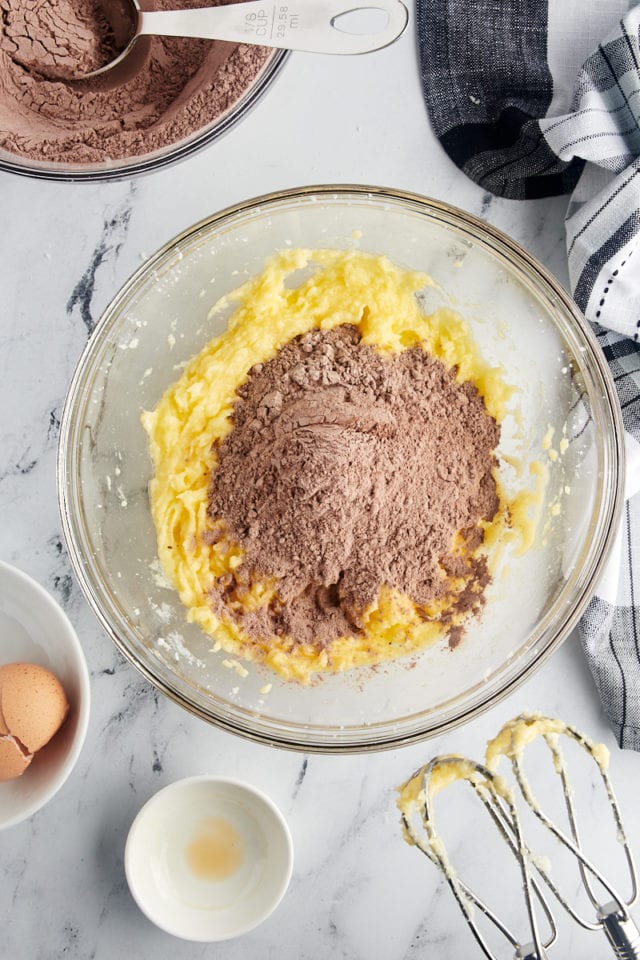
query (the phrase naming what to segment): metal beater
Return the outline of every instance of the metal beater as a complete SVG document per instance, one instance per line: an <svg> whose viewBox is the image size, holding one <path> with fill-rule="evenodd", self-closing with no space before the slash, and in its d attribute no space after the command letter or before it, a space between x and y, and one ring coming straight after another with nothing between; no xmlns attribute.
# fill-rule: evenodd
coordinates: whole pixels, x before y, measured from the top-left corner
<svg viewBox="0 0 640 960"><path fill-rule="evenodd" d="M594 743L573 727L561 721L532 714L523 714L507 723L488 746L485 765L454 755L436 757L417 771L400 789L399 805L405 838L429 858L443 873L477 942L489 960L497 960L474 917L476 907L512 945L515 960L548 960L548 950L557 941L557 925L549 902L551 894L575 921L586 930L604 932L618 960L640 960L640 932L628 912L638 895L637 872L620 811L607 770L608 752L604 745ZM458 875L450 863L445 847L437 832L434 815L434 796L457 779L469 783L519 864L529 928L527 941L523 943L494 912ZM630 879L630 896L625 900L583 852L565 758L560 745L561 737L567 737L583 748L596 763L612 810L618 839L623 848ZM520 794L539 821L577 860L581 881L594 910L593 918L582 917L570 903L551 876L545 861L533 851L525 839L516 801L516 791L495 771L501 757L509 758ZM524 773L522 759L526 747L540 737L551 752L553 767L560 781L569 824L569 836L548 818L538 802ZM611 897L603 904L593 890L595 880ZM543 935L539 917L547 928Z"/></svg>

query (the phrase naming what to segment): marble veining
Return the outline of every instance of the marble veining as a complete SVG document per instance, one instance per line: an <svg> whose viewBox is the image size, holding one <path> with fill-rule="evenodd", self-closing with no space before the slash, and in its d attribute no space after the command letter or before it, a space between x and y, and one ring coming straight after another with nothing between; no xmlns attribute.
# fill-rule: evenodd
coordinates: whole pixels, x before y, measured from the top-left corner
<svg viewBox="0 0 640 960"><path fill-rule="evenodd" d="M94 315L92 304L96 285L96 273L102 265L116 259L126 239L133 208L132 206L136 193L135 183L132 183L126 196L118 207L109 214L108 219L104 219L98 241L92 251L88 265L74 287L66 303L66 312L69 319L73 320L73 313L77 310L89 336L93 332L97 319Z"/></svg>
<svg viewBox="0 0 640 960"><path fill-rule="evenodd" d="M640 856L640 827L636 813L640 757L616 750L575 636L519 690L472 724L423 744L377 755L346 757L307 756L268 749L211 728L162 697L124 661L89 610L73 577L62 538L55 486L56 446L64 397L77 360L104 307L143 259L188 225L243 198L286 187L325 182L363 182L411 190L448 200L510 233L566 283L563 222L566 198L521 203L493 198L465 179L444 155L428 127L420 91L412 32L395 45L365 58L293 56L263 102L224 139L179 165L127 183L57 184L0 175L4 230L0 233L2 293L0 328L2 435L0 450L0 557L25 570L51 591L73 621L86 651L92 679L93 705L87 742L76 768L60 794L33 819L0 835L0 960L196 960L214 956L220 960L437 960L479 956L447 888L431 864L401 840L393 788L434 753L456 751L481 757L486 739L521 709L537 709L566 718L612 748L611 773L628 820L630 838ZM209 771L248 780L267 792L282 809L292 828L296 864L290 890L275 914L252 934L214 946L186 943L162 934L141 914L129 894L122 868L126 833L139 807L158 789L177 778ZM603 937L583 935L565 923L556 957L587 955L593 960L611 956ZM487 881L509 913L520 892L492 875L487 863ZM462 851L480 826L475 820L460 824L456 850ZM596 818L596 793L585 799L585 812Z"/></svg>

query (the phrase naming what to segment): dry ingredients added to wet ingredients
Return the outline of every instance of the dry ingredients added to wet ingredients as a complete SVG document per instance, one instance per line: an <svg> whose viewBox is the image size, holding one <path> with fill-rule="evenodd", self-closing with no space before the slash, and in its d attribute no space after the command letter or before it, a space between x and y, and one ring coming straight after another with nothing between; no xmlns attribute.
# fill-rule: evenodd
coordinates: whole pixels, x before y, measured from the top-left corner
<svg viewBox="0 0 640 960"><path fill-rule="evenodd" d="M117 49L98 0L0 0L0 148L27 159L80 165L145 156L190 137L230 109L250 87L272 54L268 48L186 38L153 37L149 59L134 78L110 90L101 79L77 80L65 78L102 66ZM216 5L216 0L155 0L154 9L183 9Z"/></svg>
<svg viewBox="0 0 640 960"><path fill-rule="evenodd" d="M464 319L446 308L425 316L415 295L431 283L426 275L400 269L385 258L358 252L287 250L269 259L262 273L219 302L212 313L235 307L226 332L207 344L152 411L142 414L156 471L149 490L162 565L194 620L229 653L266 663L286 678L306 681L317 671L336 671L406 655L442 637L456 647L470 618L481 613L490 579L490 545L511 531L512 511L501 491L496 448L511 392L501 371L483 361Z"/></svg>
<svg viewBox="0 0 640 960"><path fill-rule="evenodd" d="M478 522L492 520L499 506L493 472L499 429L472 383L457 384L452 372L418 346L387 357L363 342L356 325L342 325L328 331L315 329L284 346L273 360L252 370L239 391L233 414L233 429L218 448L209 494L212 544L226 537L243 548L243 562L215 585L211 595L218 617L233 615L242 630L254 639L277 635L320 646L361 631L364 612L376 601L382 584L395 588L424 609L445 600L448 608L442 622L480 607L489 577L486 556L472 554L483 538ZM248 610L241 603L256 578L275 577L278 587L270 602ZM465 587L451 597L451 576L465 582Z"/></svg>

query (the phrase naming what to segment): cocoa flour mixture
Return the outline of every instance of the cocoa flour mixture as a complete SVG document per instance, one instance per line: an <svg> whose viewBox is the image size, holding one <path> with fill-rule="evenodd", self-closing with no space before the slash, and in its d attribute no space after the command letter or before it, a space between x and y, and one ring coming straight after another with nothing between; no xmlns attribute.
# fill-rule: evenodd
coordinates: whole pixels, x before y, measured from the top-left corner
<svg viewBox="0 0 640 960"><path fill-rule="evenodd" d="M186 139L227 111L250 87L272 52L262 47L180 38L152 38L150 58L137 77L112 90L104 89L103 81L64 79L80 72L94 69L110 59L117 47L98 0L0 0L0 147L23 158L59 163L86 164L141 157ZM217 0L155 0L154 9L181 9L214 5Z"/></svg>
<svg viewBox="0 0 640 960"><path fill-rule="evenodd" d="M227 536L242 547L245 556L240 567L217 583L212 598L217 614L232 617L250 637L289 635L299 642L327 643L360 631L360 616L385 584L406 594L426 613L441 600L451 605L443 620L480 609L489 577L485 556L472 554L483 540L479 521L493 519L499 505L493 471L500 427L486 411L483 399L471 383L457 384L454 372L418 347L387 356L362 343L357 328L345 324L330 331L314 330L288 343L268 364L254 366L238 394L233 413L233 429L221 443L209 490L209 516L219 524L211 539ZM277 579L277 600L252 612L239 603L253 580ZM450 644L455 645L462 630L450 625ZM462 584L453 597L452 577Z"/></svg>

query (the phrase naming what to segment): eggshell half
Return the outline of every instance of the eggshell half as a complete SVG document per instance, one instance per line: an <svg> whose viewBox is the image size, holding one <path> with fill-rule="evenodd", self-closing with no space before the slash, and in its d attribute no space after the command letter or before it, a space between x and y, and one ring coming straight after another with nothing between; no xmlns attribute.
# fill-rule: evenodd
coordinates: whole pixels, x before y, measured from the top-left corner
<svg viewBox="0 0 640 960"><path fill-rule="evenodd" d="M1 688L0 686L0 736L6 735L10 733L3 716L2 711Z"/></svg>
<svg viewBox="0 0 640 960"><path fill-rule="evenodd" d="M27 663L14 663L0 667L0 711L9 733L19 740L32 755L53 737L65 719L68 709L68 702L63 688L59 680L49 671L39 665Z"/></svg>
<svg viewBox="0 0 640 960"><path fill-rule="evenodd" d="M32 754L25 754L15 739L9 736L0 736L0 782L16 779L25 771L31 762L32 758Z"/></svg>

